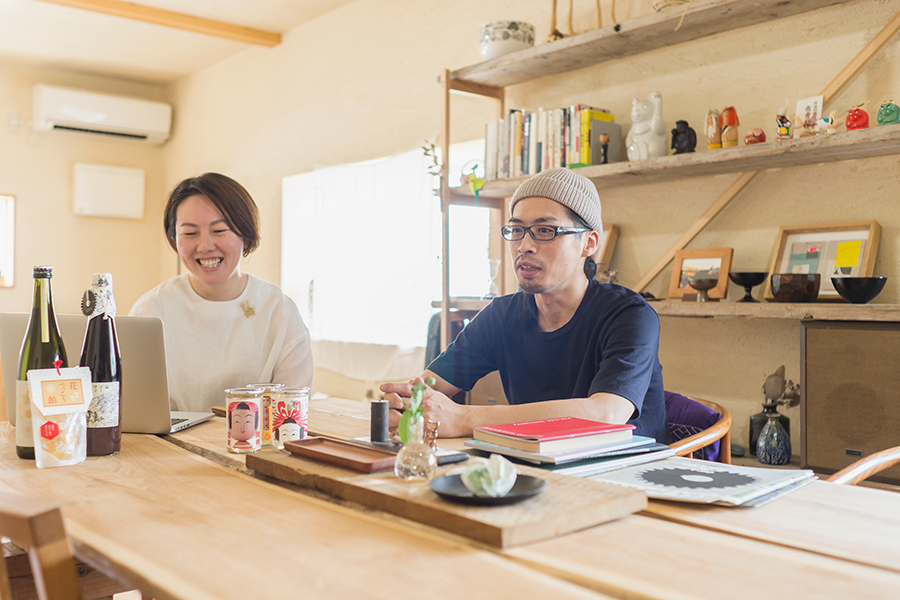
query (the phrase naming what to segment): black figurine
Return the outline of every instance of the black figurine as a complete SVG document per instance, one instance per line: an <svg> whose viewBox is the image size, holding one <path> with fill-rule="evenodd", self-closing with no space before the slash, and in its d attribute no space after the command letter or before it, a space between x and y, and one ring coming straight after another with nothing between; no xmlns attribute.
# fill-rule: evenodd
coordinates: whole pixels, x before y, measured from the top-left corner
<svg viewBox="0 0 900 600"><path fill-rule="evenodd" d="M687 121L681 120L676 121L676 128L671 130L672 136L672 140L671 147L675 150L675 154L691 153L695 151L697 140L695 131L689 125Z"/></svg>

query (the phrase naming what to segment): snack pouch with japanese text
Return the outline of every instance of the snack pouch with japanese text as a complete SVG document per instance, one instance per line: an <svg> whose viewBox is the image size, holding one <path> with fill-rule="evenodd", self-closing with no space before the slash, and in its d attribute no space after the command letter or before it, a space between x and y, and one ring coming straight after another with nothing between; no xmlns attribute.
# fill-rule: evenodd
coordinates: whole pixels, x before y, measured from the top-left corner
<svg viewBox="0 0 900 600"><path fill-rule="evenodd" d="M36 463L38 468L72 465L84 461L86 457L87 435L86 415L92 396L90 369L84 367L32 370L26 374L31 388L32 410L32 423Z"/></svg>

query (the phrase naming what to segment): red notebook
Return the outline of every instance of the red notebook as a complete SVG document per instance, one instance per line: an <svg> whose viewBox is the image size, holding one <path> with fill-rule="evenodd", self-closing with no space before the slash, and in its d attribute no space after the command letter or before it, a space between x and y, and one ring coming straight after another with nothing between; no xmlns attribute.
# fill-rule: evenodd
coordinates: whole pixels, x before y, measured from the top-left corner
<svg viewBox="0 0 900 600"><path fill-rule="evenodd" d="M512 448L534 452L554 452L581 448L630 439L635 425L628 424L612 424L571 417L556 418L500 425L476 427L473 433L475 439Z"/></svg>

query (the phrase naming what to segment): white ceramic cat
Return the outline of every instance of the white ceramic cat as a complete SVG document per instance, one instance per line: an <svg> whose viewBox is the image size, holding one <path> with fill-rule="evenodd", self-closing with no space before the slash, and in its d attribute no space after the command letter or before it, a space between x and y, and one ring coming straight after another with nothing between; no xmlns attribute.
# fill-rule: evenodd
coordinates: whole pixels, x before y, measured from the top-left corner
<svg viewBox="0 0 900 600"><path fill-rule="evenodd" d="M662 97L660 92L653 92L643 102L634 97L631 110L632 125L626 137L627 154L630 161L642 160L653 157L665 156L667 152L667 131L662 116Z"/></svg>

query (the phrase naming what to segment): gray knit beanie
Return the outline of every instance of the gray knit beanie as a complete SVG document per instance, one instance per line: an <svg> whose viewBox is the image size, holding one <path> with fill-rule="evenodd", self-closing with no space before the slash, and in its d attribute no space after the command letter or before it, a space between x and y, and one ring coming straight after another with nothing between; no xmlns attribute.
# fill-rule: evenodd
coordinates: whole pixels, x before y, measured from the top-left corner
<svg viewBox="0 0 900 600"><path fill-rule="evenodd" d="M594 230L602 233L603 229L601 214L601 205L599 195L593 183L587 178L574 172L567 168L556 168L543 171L522 183L515 192L510 202L510 217L517 202L522 199L532 197L543 197L551 199L569 208L577 214Z"/></svg>

